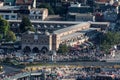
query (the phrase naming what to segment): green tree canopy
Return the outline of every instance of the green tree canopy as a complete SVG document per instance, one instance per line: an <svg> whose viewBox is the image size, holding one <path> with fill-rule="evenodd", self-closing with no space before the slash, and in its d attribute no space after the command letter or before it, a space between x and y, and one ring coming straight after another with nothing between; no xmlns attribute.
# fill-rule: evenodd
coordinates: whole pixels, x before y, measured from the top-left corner
<svg viewBox="0 0 120 80"><path fill-rule="evenodd" d="M104 38L101 44L101 48L105 51L107 51L112 47L115 45L119 44L120 42L120 36L119 32L108 32L104 34Z"/></svg>
<svg viewBox="0 0 120 80"><path fill-rule="evenodd" d="M7 21L1 17L0 18L0 34L4 34L2 35L5 36L10 27L9 28L9 24L8 21Z"/></svg>
<svg viewBox="0 0 120 80"><path fill-rule="evenodd" d="M42 8L47 8L48 10L49 15L50 14L54 14L54 11L50 5L51 4L43 3L41 4L37 7Z"/></svg>
<svg viewBox="0 0 120 80"><path fill-rule="evenodd" d="M14 41L12 42L16 41L16 37L13 31L9 30L7 33L6 37L6 41Z"/></svg>
<svg viewBox="0 0 120 80"><path fill-rule="evenodd" d="M63 44L59 46L58 53L67 53L68 51L68 46L65 44Z"/></svg>
<svg viewBox="0 0 120 80"><path fill-rule="evenodd" d="M55 14L59 14L61 16L65 15L66 13L67 15L67 10L65 6L58 6L60 7L56 7L55 12Z"/></svg>
<svg viewBox="0 0 120 80"><path fill-rule="evenodd" d="M1 33L0 35L0 40L2 40L2 36L3 37Z"/></svg>
<svg viewBox="0 0 120 80"><path fill-rule="evenodd" d="M24 33L25 32L29 30L32 31L34 31L34 28L33 28L31 23L28 17L23 16L22 19L22 20L19 27L20 28L20 32Z"/></svg>

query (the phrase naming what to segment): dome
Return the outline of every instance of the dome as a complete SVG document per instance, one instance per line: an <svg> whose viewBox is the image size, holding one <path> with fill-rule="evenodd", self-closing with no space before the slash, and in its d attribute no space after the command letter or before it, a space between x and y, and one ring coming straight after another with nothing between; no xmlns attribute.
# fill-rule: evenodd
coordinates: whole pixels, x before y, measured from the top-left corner
<svg viewBox="0 0 120 80"><path fill-rule="evenodd" d="M41 34L41 32L39 31L36 32L39 34Z"/></svg>
<svg viewBox="0 0 120 80"><path fill-rule="evenodd" d="M51 34L47 31L45 31L46 36L47 35L49 35Z"/></svg>
<svg viewBox="0 0 120 80"><path fill-rule="evenodd" d="M28 34L33 34L35 32L31 31L27 31Z"/></svg>

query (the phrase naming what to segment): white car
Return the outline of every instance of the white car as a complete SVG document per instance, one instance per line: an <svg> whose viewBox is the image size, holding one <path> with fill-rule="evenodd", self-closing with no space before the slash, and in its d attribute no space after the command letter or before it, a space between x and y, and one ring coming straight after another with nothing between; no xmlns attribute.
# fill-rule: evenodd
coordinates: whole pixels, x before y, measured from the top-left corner
<svg viewBox="0 0 120 80"><path fill-rule="evenodd" d="M26 61L28 62L33 62L35 60L31 58Z"/></svg>

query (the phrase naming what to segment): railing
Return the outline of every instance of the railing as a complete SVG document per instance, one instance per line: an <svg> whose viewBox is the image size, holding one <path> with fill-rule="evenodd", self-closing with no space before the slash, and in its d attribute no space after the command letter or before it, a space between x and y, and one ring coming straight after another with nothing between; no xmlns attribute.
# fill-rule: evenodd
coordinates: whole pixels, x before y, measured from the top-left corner
<svg viewBox="0 0 120 80"><path fill-rule="evenodd" d="M39 72L33 72L35 73L29 72L23 72L25 73L20 73L10 77L3 79L4 80L16 80L20 78L27 77L34 75L41 75L41 73Z"/></svg>

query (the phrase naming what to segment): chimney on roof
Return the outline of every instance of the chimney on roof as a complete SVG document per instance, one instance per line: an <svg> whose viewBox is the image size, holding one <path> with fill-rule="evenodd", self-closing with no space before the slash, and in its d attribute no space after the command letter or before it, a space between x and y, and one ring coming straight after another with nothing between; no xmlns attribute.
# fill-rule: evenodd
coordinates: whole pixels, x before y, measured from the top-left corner
<svg viewBox="0 0 120 80"><path fill-rule="evenodd" d="M24 3L28 2L28 0L24 0Z"/></svg>
<svg viewBox="0 0 120 80"><path fill-rule="evenodd" d="M33 0L33 8L36 8L36 0Z"/></svg>

